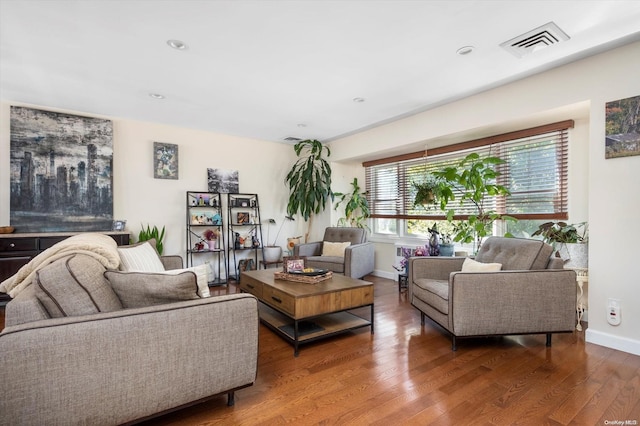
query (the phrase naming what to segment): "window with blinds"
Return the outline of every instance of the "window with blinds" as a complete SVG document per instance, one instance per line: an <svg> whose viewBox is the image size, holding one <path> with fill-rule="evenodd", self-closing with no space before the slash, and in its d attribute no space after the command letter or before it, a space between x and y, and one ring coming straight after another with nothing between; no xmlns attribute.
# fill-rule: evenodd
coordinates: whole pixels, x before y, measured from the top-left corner
<svg viewBox="0 0 640 426"><path fill-rule="evenodd" d="M472 152L478 153L482 156L496 156L506 161L496 167L500 174L497 183L510 189L511 195L487 200L486 208L521 219L568 219L568 129L573 127L573 121L565 121L535 128L458 144L433 150L364 163L366 174L366 186L372 218L403 219L444 219L444 214L437 205L427 210L422 207L414 207L415 190L412 183L423 180L425 174L455 164ZM456 218L463 219L475 210L472 206L459 205L455 199L447 206L456 210Z"/></svg>

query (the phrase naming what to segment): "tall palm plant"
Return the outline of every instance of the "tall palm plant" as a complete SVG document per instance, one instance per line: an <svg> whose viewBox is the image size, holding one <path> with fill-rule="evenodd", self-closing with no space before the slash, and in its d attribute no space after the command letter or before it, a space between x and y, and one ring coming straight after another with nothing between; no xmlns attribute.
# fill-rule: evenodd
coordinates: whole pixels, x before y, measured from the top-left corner
<svg viewBox="0 0 640 426"><path fill-rule="evenodd" d="M292 216L299 213L309 225L305 237L305 242L307 241L313 215L320 213L325 209L327 201L334 198L331 188L331 168L327 159L330 155L330 149L317 140L304 140L295 144L294 149L298 159L285 178L288 185L290 194L287 209L287 215Z"/></svg>

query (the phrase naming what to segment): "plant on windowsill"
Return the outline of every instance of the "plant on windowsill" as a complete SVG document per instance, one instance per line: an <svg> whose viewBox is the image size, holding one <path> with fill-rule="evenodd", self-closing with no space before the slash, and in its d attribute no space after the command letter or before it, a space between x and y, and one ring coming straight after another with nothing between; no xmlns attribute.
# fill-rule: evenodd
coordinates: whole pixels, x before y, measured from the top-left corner
<svg viewBox="0 0 640 426"><path fill-rule="evenodd" d="M516 218L499 213L487 207L490 198L498 196L510 196L510 191L502 185L497 184L496 180L501 174L493 168L506 162L498 157L487 156L483 157L476 153L471 153L457 163L442 170L431 173L438 182L440 208L445 212L449 221L456 219L456 210L450 205L454 200L458 200L460 206L472 206L473 212L469 214L459 215L465 217L455 226L453 240L457 242L474 243L474 252L480 249L484 237L492 235L494 221L500 220L517 221ZM504 236L513 236L508 233Z"/></svg>
<svg viewBox="0 0 640 426"><path fill-rule="evenodd" d="M361 188L356 177L351 183L352 189L351 193L334 192L334 196L339 199L334 208L337 211L341 204L346 201L344 209L345 217L341 217L338 221L337 225L343 227L349 226L369 229L369 228L366 222L370 215L370 211L367 197L369 191L361 192Z"/></svg>

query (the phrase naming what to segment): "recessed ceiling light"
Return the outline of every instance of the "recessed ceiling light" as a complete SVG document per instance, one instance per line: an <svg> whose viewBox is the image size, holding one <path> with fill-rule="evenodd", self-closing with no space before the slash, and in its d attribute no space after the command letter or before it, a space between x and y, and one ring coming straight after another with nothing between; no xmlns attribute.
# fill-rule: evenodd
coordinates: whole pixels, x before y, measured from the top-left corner
<svg viewBox="0 0 640 426"><path fill-rule="evenodd" d="M361 97L355 97L357 98L353 98L352 101L357 103L361 103L365 101L365 99Z"/></svg>
<svg viewBox="0 0 640 426"><path fill-rule="evenodd" d="M473 52L475 48L473 47L475 46L463 46L456 51L457 54L462 56L467 55Z"/></svg>
<svg viewBox="0 0 640 426"><path fill-rule="evenodd" d="M157 93L150 93L149 96L155 99L165 99L165 96Z"/></svg>
<svg viewBox="0 0 640 426"><path fill-rule="evenodd" d="M179 50L185 50L187 49L187 45L183 42L179 40L169 40L168 39L167 44L174 49Z"/></svg>

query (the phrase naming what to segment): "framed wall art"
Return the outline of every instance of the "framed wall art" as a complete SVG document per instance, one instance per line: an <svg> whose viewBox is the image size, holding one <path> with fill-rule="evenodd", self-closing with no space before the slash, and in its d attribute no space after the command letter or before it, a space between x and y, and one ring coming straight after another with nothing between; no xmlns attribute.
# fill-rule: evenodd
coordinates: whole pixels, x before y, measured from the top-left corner
<svg viewBox="0 0 640 426"><path fill-rule="evenodd" d="M173 144L157 142L153 142L154 158L154 178L159 179L179 179L179 152L177 144Z"/></svg>
<svg viewBox="0 0 640 426"><path fill-rule="evenodd" d="M207 169L208 191L210 192L225 193L239 193L239 172L235 170L214 169L210 168Z"/></svg>
<svg viewBox="0 0 640 426"><path fill-rule="evenodd" d="M112 229L113 213L113 133L112 122L108 120L14 106L10 107L10 222L17 232L107 231Z"/></svg>
<svg viewBox="0 0 640 426"><path fill-rule="evenodd" d="M640 96L636 96L606 103L606 126L605 149L605 158L627 157L640 155Z"/></svg>

